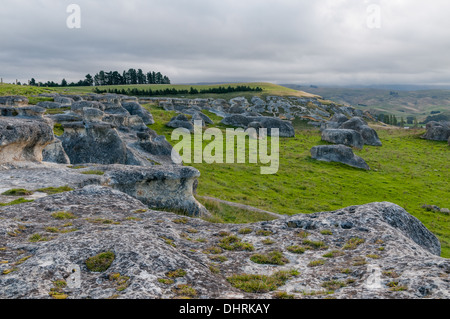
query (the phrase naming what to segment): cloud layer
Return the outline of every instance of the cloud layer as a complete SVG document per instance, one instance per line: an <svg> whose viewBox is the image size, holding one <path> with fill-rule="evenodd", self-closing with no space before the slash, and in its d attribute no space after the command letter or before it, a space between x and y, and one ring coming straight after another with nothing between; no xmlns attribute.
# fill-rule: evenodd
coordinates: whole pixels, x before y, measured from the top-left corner
<svg viewBox="0 0 450 319"><path fill-rule="evenodd" d="M446 18L450 10L450 2L443 0L428 2L420 0L375 0L371 1L351 0L225 0L221 1L195 0L130 0L126 1L112 0L105 1L81 0L3 0L0 15L0 75L5 81L26 80L33 77L40 81L68 79L79 80L86 74L104 70L124 70L132 67L160 71L170 77L174 83L245 81L269 81L279 83L348 84L380 84L384 83L425 84L450 84L450 19ZM65 10L70 3L77 3L81 9L81 29L68 29L66 23L69 14ZM379 21L371 5L380 10L380 28L371 28L370 21Z"/></svg>

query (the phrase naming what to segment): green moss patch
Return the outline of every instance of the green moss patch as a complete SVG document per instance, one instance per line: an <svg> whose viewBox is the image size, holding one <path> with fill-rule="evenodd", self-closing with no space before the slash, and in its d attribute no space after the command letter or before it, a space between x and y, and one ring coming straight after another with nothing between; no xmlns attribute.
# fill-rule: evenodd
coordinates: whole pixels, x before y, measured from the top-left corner
<svg viewBox="0 0 450 319"><path fill-rule="evenodd" d="M88 269L93 272L103 272L107 270L111 265L113 262L115 258L115 254L112 252L104 252L92 257L88 258L85 262Z"/></svg>

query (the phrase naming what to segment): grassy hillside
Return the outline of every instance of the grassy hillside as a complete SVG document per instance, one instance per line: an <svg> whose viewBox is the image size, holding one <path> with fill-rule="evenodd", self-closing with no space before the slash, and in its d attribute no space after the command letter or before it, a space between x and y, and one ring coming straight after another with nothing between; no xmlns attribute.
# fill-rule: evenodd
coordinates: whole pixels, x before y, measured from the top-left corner
<svg viewBox="0 0 450 319"><path fill-rule="evenodd" d="M363 110L374 110L378 112L396 115L398 118L403 117L413 116L417 117L419 121L422 121L433 112L440 112L450 116L450 90L431 90L409 91L395 91L395 94L391 94L392 90L359 88L360 89L342 88L313 88L307 87L306 90L311 93L320 95L327 99L335 101L339 103L352 105ZM289 87L303 89L303 87L293 86Z"/></svg>
<svg viewBox="0 0 450 319"><path fill-rule="evenodd" d="M142 89L163 90L167 88L171 89L174 88L178 90L188 90L192 87L199 90L204 89L223 87L229 87L227 86L235 87L239 85L242 86L249 86L253 88L259 87L264 90L261 92L241 92L222 94L207 94L189 95L188 98L217 98L230 99L239 96L251 97L252 96L262 96L273 95L286 96L309 97L314 97L314 95L301 91L295 90L269 83L264 83L235 83L225 84L203 85L130 85L108 86L98 87L103 90L114 89L134 89L132 88ZM69 88L56 88L56 91L60 93L75 93L79 94L84 93L91 93L93 88L91 87L73 87ZM182 97L181 95L177 95L174 97Z"/></svg>
<svg viewBox="0 0 450 319"><path fill-rule="evenodd" d="M55 91L49 88L45 88L28 86L24 86L9 84L0 84L0 96L17 95L25 96L29 97L33 95L37 95L43 93L48 93L53 91Z"/></svg>
<svg viewBox="0 0 450 319"><path fill-rule="evenodd" d="M260 175L260 165L252 164L188 164L200 170L201 174L198 190L199 195L215 197L224 200L246 204L265 210L287 215L325 211L330 211L349 206L384 201L396 203L418 218L433 232L440 238L443 248L443 256L450 257L450 216L439 213L428 212L421 206L427 204L450 208L450 200L448 193L450 186L450 151L447 143L427 141L420 138L424 131L418 130L379 130L380 137L384 145L380 148L368 147L355 153L367 161L372 170L368 172L356 169L340 164L319 162L312 159L309 152L313 146L322 144L319 130L307 129L298 121L297 126L297 137L290 139L281 139L280 152L280 171L275 175ZM150 126L171 141L171 129L164 126L175 113L164 111L155 106L147 105L153 114L157 124ZM217 123L221 120L208 113Z"/></svg>

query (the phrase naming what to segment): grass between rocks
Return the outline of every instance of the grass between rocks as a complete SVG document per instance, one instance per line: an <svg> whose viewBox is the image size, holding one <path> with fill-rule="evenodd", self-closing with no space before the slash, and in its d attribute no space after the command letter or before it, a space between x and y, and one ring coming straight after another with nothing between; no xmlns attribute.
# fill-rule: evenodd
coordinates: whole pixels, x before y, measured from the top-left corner
<svg viewBox="0 0 450 319"><path fill-rule="evenodd" d="M450 216L442 213L430 212L421 207L425 204L436 205L442 208L450 208L450 198L447 193L450 188L450 149L447 143L424 140L420 138L425 130L378 129L378 133L383 143L382 147L365 146L363 150L354 150L355 154L364 158L370 167L371 171L364 171L341 164L315 161L311 158L310 151L313 146L328 144L321 141L320 130L308 128L300 121L295 121L296 138L280 138L280 162L279 171L273 175L260 175L261 164L206 164L185 164L196 168L202 173L199 179L198 194L232 202L240 203L281 214L292 215L302 213L306 214L324 211L331 211L350 206L387 201L401 206L418 219L441 240L442 248L442 256L450 259ZM167 112L156 106L148 104L147 107L153 115L157 124L148 126L160 135L164 135L173 146L179 142L171 140L172 129L165 126L176 113ZM225 126L219 124L221 118L204 111L215 122L215 126L225 131ZM237 217L235 222L246 222ZM211 142L205 141L204 146Z"/></svg>

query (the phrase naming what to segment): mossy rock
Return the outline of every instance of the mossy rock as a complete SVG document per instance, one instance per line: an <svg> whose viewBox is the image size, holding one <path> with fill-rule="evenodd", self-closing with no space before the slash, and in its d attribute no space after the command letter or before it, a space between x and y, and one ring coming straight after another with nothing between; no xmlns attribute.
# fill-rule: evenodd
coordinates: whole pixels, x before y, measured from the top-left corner
<svg viewBox="0 0 450 319"><path fill-rule="evenodd" d="M88 258L85 262L88 269L93 272L103 272L107 270L111 265L113 262L115 258L115 254L112 252L104 252L92 257Z"/></svg>

